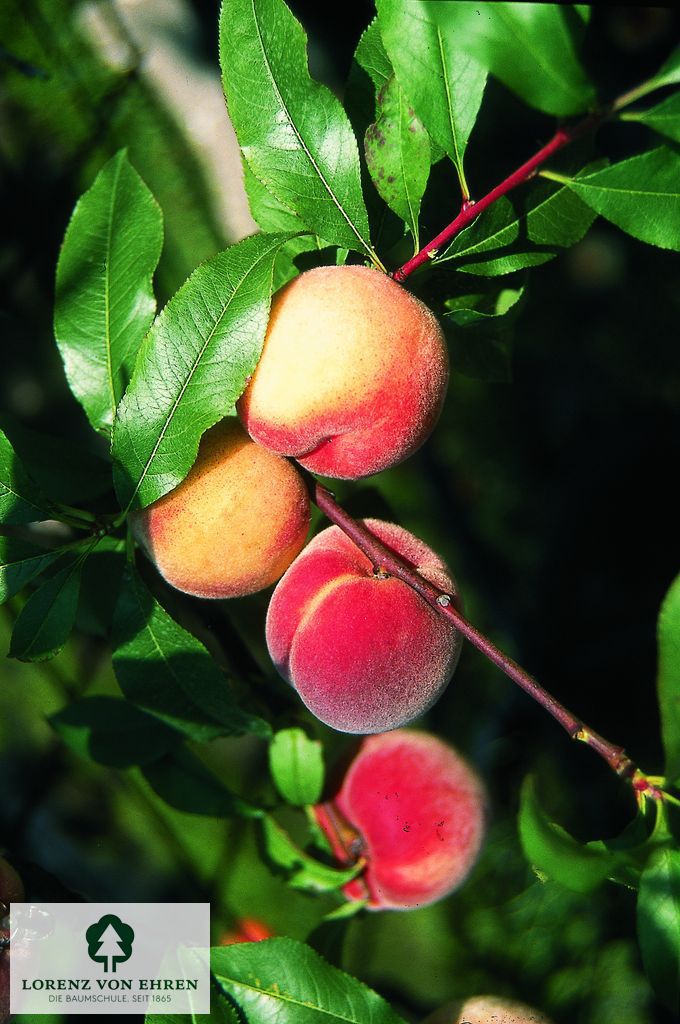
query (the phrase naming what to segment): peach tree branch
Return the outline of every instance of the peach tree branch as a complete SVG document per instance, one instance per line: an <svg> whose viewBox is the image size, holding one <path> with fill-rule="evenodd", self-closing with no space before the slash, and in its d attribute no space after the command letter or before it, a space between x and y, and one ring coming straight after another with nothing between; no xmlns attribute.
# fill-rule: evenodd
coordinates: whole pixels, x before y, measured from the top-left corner
<svg viewBox="0 0 680 1024"><path fill-rule="evenodd" d="M505 179L478 201L467 199L463 202L460 212L454 220L410 259L390 275L396 282L402 283L419 267L435 258L438 252L494 202L514 189L530 180L548 159L574 141L598 127L612 115L657 88L656 81L652 78L622 95L598 111L590 114L572 125L559 127L549 142Z"/></svg>
<svg viewBox="0 0 680 1024"><path fill-rule="evenodd" d="M631 784L638 798L645 796L662 801L666 796L655 784L657 780L648 778L627 755L623 747L613 744L594 731L550 694L542 685L468 621L457 606L453 597L435 586L380 541L361 523L348 514L336 501L332 493L309 474L305 473L312 500L323 513L349 537L372 562L376 571L400 579L418 593L435 611L449 622L494 664L527 693L559 723L572 739L584 743L595 751L615 773Z"/></svg>

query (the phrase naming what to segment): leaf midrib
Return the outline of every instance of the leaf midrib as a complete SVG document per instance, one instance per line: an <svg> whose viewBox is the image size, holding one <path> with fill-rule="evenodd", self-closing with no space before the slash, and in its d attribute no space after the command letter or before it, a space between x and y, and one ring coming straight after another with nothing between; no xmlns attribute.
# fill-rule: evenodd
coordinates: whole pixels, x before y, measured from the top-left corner
<svg viewBox="0 0 680 1024"><path fill-rule="evenodd" d="M345 210L342 204L335 194L299 131L296 124L280 91L272 68L267 56L257 15L255 0L251 0L253 18L264 63L273 88L285 113L289 123L302 149L309 160L331 199L371 259L375 261L375 254L371 246L366 241Z"/></svg>
<svg viewBox="0 0 680 1024"><path fill-rule="evenodd" d="M249 276L279 243L272 245L259 256L248 268L235 286L194 360L159 434L158 438L137 482L125 510L129 511L138 492L147 475L182 399L203 357L217 330L239 291Z"/></svg>

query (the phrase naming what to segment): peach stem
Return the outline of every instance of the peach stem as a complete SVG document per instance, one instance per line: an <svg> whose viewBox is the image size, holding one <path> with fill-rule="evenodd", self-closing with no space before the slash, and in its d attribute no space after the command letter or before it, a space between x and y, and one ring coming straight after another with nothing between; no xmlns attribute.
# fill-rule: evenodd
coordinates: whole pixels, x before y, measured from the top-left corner
<svg viewBox="0 0 680 1024"><path fill-rule="evenodd" d="M664 795L638 768L622 747L612 744L590 728L556 699L516 662L501 650L466 619L456 606L452 597L429 582L339 506L331 492L310 475L306 474L312 500L328 519L340 528L366 555L377 568L401 580L417 592L436 612L449 621L479 650L551 715L573 739L584 743L598 753L614 772L630 782L637 796L645 795L657 799L663 799Z"/></svg>
<svg viewBox="0 0 680 1024"><path fill-rule="evenodd" d="M465 197L459 213L453 221L403 265L390 275L396 282L401 283L420 266L430 261L459 233L476 219L478 215L500 198L515 188L531 179L537 171L552 155L590 131L594 130L608 118L655 88L653 79L624 94L598 111L592 113L570 126L561 126L549 142L480 200L475 201Z"/></svg>

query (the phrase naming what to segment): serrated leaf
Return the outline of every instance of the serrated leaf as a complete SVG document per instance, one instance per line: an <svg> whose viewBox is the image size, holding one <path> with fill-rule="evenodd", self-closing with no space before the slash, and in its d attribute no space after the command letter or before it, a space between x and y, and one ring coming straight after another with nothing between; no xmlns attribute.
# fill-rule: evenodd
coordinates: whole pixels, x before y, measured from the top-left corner
<svg viewBox="0 0 680 1024"><path fill-rule="evenodd" d="M65 567L53 575L30 596L16 619L10 643L9 656L22 661L42 661L53 657L61 650L74 625L84 556L74 556Z"/></svg>
<svg viewBox="0 0 680 1024"><path fill-rule="evenodd" d="M657 690L661 721L661 727L665 757L665 775L672 780L680 778L680 576L677 576L670 588L661 606L657 627L658 650Z"/></svg>
<svg viewBox="0 0 680 1024"><path fill-rule="evenodd" d="M201 435L233 409L259 359L266 330L271 294L274 262L281 246L291 237L286 234L252 236L211 258L198 268L165 307L144 340L130 385L119 407L113 434L116 488L123 507L146 506L179 485L195 460Z"/></svg>
<svg viewBox="0 0 680 1024"><path fill-rule="evenodd" d="M234 817L257 818L263 814L261 810L231 792L214 773L209 770L198 757L185 748L180 748L141 768L143 776L157 795L175 809L188 813L217 817Z"/></svg>
<svg viewBox="0 0 680 1024"><path fill-rule="evenodd" d="M27 473L6 435L0 429L0 522L7 524L20 524L43 520L50 517L51 504Z"/></svg>
<svg viewBox="0 0 680 1024"><path fill-rule="evenodd" d="M106 696L97 695L78 700L50 717L50 724L72 750L81 757L112 767L123 768L150 762L165 754L183 739L180 734L126 701Z"/></svg>
<svg viewBox="0 0 680 1024"><path fill-rule="evenodd" d="M657 853L642 874L637 906L637 929L645 972L656 993L669 1009L676 1014L680 1013L680 851L668 849Z"/></svg>
<svg viewBox="0 0 680 1024"><path fill-rule="evenodd" d="M676 142L680 142L680 92L676 92L658 105L645 111L625 113L621 115L622 120L641 123Z"/></svg>
<svg viewBox="0 0 680 1024"><path fill-rule="evenodd" d="M263 231L274 232L303 231L304 227L299 216L280 203L255 176L245 161L243 161L244 183L252 216ZM273 291L275 292L291 279L299 272L294 261L299 254L324 248L325 244L317 235L307 232L292 238L282 246L276 258L273 277Z"/></svg>
<svg viewBox="0 0 680 1024"><path fill-rule="evenodd" d="M291 887L305 891L319 893L336 891L351 881L361 872L363 865L360 863L350 868L341 869L328 866L311 857L298 848L288 835L270 815L264 815L261 820L265 852L272 862L286 873L288 883Z"/></svg>
<svg viewBox="0 0 680 1024"><path fill-rule="evenodd" d="M92 426L97 430L111 430L117 405L130 378L140 344L152 321L156 307L151 281L160 257L163 239L162 213L152 194L128 160L126 150L120 150L100 171L93 184L76 205L63 241L57 268L54 326L56 340L63 359L70 388L83 407Z"/></svg>
<svg viewBox="0 0 680 1024"><path fill-rule="evenodd" d="M441 23L441 12L436 12L437 4L412 0L379 0L378 7L380 30L384 44L400 85L432 139L444 150L455 164L464 192L468 193L463 167L464 154L481 105L487 74L486 67L461 48L458 34Z"/></svg>
<svg viewBox="0 0 680 1024"><path fill-rule="evenodd" d="M287 802L295 806L302 806L316 803L320 798L324 780L324 766L321 742L310 739L302 729L290 728L277 731L269 747L269 762L271 774L278 791Z"/></svg>
<svg viewBox="0 0 680 1024"><path fill-rule="evenodd" d="M533 780L527 777L522 787L518 822L521 842L526 857L533 866L549 877L575 892L586 893L595 889L613 872L617 864L617 855L606 850L593 848L580 844L560 826L547 819L538 801Z"/></svg>
<svg viewBox="0 0 680 1024"><path fill-rule="evenodd" d="M13 537L0 535L0 604L4 603L54 562L60 558L63 552L59 549L49 551Z"/></svg>
<svg viewBox="0 0 680 1024"><path fill-rule="evenodd" d="M361 36L355 52L354 58L357 64L367 73L375 88L376 95L393 74L393 68L384 46L377 16L368 26Z"/></svg>
<svg viewBox="0 0 680 1024"><path fill-rule="evenodd" d="M680 156L670 148L661 147L609 166L599 171L570 179L564 179L564 183L595 211L634 237L658 247L680 251Z"/></svg>
<svg viewBox="0 0 680 1024"><path fill-rule="evenodd" d="M414 241L415 250L419 248L418 220L421 202L430 172L430 146L428 134L416 116L396 78L392 76L378 93L376 119L368 128L365 137L365 152L367 165L377 191L387 204L408 226Z"/></svg>
<svg viewBox="0 0 680 1024"><path fill-rule="evenodd" d="M380 996L358 980L331 966L318 954L302 943L288 938L274 938L259 942L220 947L211 951L211 968L217 982L226 994L232 998L249 1024L305 1024L405 1024L402 1020Z"/></svg>
<svg viewBox="0 0 680 1024"><path fill-rule="evenodd" d="M232 1005L225 997L211 991L211 1014L146 1014L145 1019L145 1024L243 1024ZM39 1020L36 1024L43 1024Z"/></svg>
<svg viewBox="0 0 680 1024"><path fill-rule="evenodd" d="M220 16L220 54L223 84L230 115L243 155L257 179L287 208L298 214L306 227L330 243L360 251L378 262L370 244L368 218L361 191L359 154L350 123L340 103L326 87L312 80L308 74L305 33L282 0L224 0Z"/></svg>
<svg viewBox="0 0 680 1024"><path fill-rule="evenodd" d="M594 101L594 92L577 55L575 39L583 33L583 23L574 26L570 10L555 4L527 3L478 3L461 0L451 3L446 0L378 0L380 20L388 7L392 18L403 17L402 46L408 47L408 34L413 31L411 17L425 18L437 27L443 40L462 51L492 73L528 104L549 114L563 116L586 111ZM383 30L383 38L392 60L400 36L396 36L391 49ZM433 68L439 63L435 52L430 55L429 66ZM409 89L404 81L404 87L410 96Z"/></svg>
<svg viewBox="0 0 680 1024"><path fill-rule="evenodd" d="M567 188L538 182L525 192L515 196L512 201L503 197L482 213L479 218L457 236L436 262L455 259L457 269L467 273L485 276L495 276L542 264L555 257L561 248L573 245L583 237L595 218L593 211Z"/></svg>
<svg viewBox="0 0 680 1024"><path fill-rule="evenodd" d="M251 733L267 737L271 731L265 721L240 709L232 696L229 682L203 645L171 618L152 595L133 566L127 565L115 613L113 628L113 665L121 690L132 703L195 740L206 740L218 736Z"/></svg>

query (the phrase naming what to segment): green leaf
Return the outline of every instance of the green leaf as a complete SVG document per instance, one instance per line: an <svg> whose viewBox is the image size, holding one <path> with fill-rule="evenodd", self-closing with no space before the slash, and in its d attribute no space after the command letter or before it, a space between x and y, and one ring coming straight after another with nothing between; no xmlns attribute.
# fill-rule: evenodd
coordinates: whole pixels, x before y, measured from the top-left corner
<svg viewBox="0 0 680 1024"><path fill-rule="evenodd" d="M561 116L579 113L589 108L594 102L594 91L579 60L574 41L582 35L584 23L575 24L571 10L555 4L529 3L485 3L439 0L378 0L379 18L388 10L391 19L402 18L401 44L407 48L409 34L413 31L412 20L417 17L435 25L446 45L460 49L493 74L531 106L550 114ZM383 38L393 62L399 37L395 34L391 47L383 29ZM439 60L433 46L430 52L429 66L438 68Z"/></svg>
<svg viewBox="0 0 680 1024"><path fill-rule="evenodd" d="M211 1009L210 1014L175 1014L171 1015L165 1014L154 1014L145 1016L145 1024L243 1024L231 1003L221 994L211 991ZM36 1024L43 1024L43 1021L36 1021Z"/></svg>
<svg viewBox="0 0 680 1024"><path fill-rule="evenodd" d="M131 702L195 740L205 740L219 736L252 733L265 737L271 734L268 723L241 710L233 698L229 682L203 645L173 620L154 598L133 566L127 565L113 623L113 665L121 690Z"/></svg>
<svg viewBox="0 0 680 1024"><path fill-rule="evenodd" d="M64 645L74 625L84 556L72 558L67 566L52 576L30 596L15 622L10 643L9 656L24 661L41 661L54 657Z"/></svg>
<svg viewBox="0 0 680 1024"><path fill-rule="evenodd" d="M495 289L494 293L461 295L446 301L445 306L447 311L441 319L450 348L452 369L476 379L491 381L507 381L511 380L510 361L513 328L524 292L524 286Z"/></svg>
<svg viewBox="0 0 680 1024"><path fill-rule="evenodd" d="M570 179L560 179L594 210L632 236L650 244L676 251L680 251L680 156L670 148L660 147L607 167L594 173Z"/></svg>
<svg viewBox="0 0 680 1024"><path fill-rule="evenodd" d="M92 426L97 430L110 430L118 403L130 378L139 346L152 321L156 307L151 279L160 259L163 237L162 214L150 191L127 159L126 150L120 150L100 171L91 187L77 203L64 238L57 269L54 329L71 390L82 405Z"/></svg>
<svg viewBox="0 0 680 1024"><path fill-rule="evenodd" d="M141 768L143 776L157 795L175 809L188 813L217 817L260 817L264 812L229 791L215 774L208 769L201 760L187 749L180 748Z"/></svg>
<svg viewBox="0 0 680 1024"><path fill-rule="evenodd" d="M7 436L0 429L0 522L7 524L20 524L43 520L50 517L50 503L43 495L38 487L28 475L24 467L18 458Z"/></svg>
<svg viewBox="0 0 680 1024"><path fill-rule="evenodd" d="M680 577L678 575L671 586L661 606L657 627L658 645L658 660L657 687L665 760L665 774L670 780L680 779Z"/></svg>
<svg viewBox="0 0 680 1024"><path fill-rule="evenodd" d="M583 237L595 218L593 211L567 188L538 183L526 191L513 197L512 201L503 197L482 213L479 218L457 236L436 262L455 259L456 268L466 273L488 276L494 276L541 264L555 257L561 248L573 245Z"/></svg>
<svg viewBox="0 0 680 1024"><path fill-rule="evenodd" d="M580 844L560 826L547 819L538 802L533 781L529 776L522 786L519 815L519 833L525 856L536 869L575 892L586 893L595 889L613 872L617 863L616 855L603 849L596 849Z"/></svg>
<svg viewBox="0 0 680 1024"><path fill-rule="evenodd" d="M368 219L361 190L359 156L356 141L343 107L328 89L308 77L305 33L282 0L224 0L220 17L220 52L223 84L231 119L245 159L256 177L288 209L298 214L306 227L330 243L362 252L378 263L370 244Z"/></svg>
<svg viewBox="0 0 680 1024"><path fill-rule="evenodd" d="M621 114L621 119L625 121L635 121L641 123L676 142L680 142L680 91L670 96L660 104L648 110L639 112L638 111Z"/></svg>
<svg viewBox="0 0 680 1024"><path fill-rule="evenodd" d="M59 549L53 550L45 550L12 537L0 535L0 604L5 602L55 561L60 558L63 552Z"/></svg>
<svg viewBox="0 0 680 1024"><path fill-rule="evenodd" d="M680 82L680 46L677 46L668 59L653 79L653 89L659 88Z"/></svg>
<svg viewBox="0 0 680 1024"><path fill-rule="evenodd" d="M144 340L130 385L118 409L113 438L116 488L123 506L146 506L179 485L195 460L201 435L233 409L258 361L266 331L275 257L290 235L254 235L220 253L199 267L165 307Z"/></svg>
<svg viewBox="0 0 680 1024"><path fill-rule="evenodd" d="M388 56L383 43L378 18L374 18L361 36L355 52L354 59L359 66L364 70L371 80L377 94L393 75L393 67Z"/></svg>
<svg viewBox="0 0 680 1024"><path fill-rule="evenodd" d="M300 218L277 200L267 188L257 179L244 159L243 163L244 181L251 214L262 230L268 232L304 231L304 226ZM292 238L282 246L276 258L273 277L273 291L275 292L291 279L299 272L294 262L295 258L302 253L322 249L326 244L316 235L308 232Z"/></svg>
<svg viewBox="0 0 680 1024"><path fill-rule="evenodd" d="M396 78L391 77L378 94L376 121L368 127L365 137L365 150L367 165L377 191L390 208L408 225L414 240L415 250L419 248L418 220L421 202L430 172L430 145L427 133L411 108Z"/></svg>
<svg viewBox="0 0 680 1024"><path fill-rule="evenodd" d="M322 746L320 742L310 739L301 728L291 728L277 731L269 747L269 763L272 777L281 796L289 803L295 806L302 806L316 803L320 798L324 780L324 768Z"/></svg>
<svg viewBox="0 0 680 1024"><path fill-rule="evenodd" d="M50 723L71 750L82 757L114 768L124 768L153 761L165 754L181 741L181 735L126 701L106 696L97 695L78 700L49 718Z"/></svg>
<svg viewBox="0 0 680 1024"><path fill-rule="evenodd" d="M268 814L261 818L265 852L274 865L283 870L287 877L288 884L295 889L316 893L336 891L356 877L363 868L361 861L350 868L341 869L330 867L311 857L298 848L285 831Z"/></svg>
<svg viewBox="0 0 680 1024"><path fill-rule="evenodd" d="M402 1020L380 996L358 980L331 966L320 956L303 943L287 938L275 938L255 943L245 943L212 949L211 954L212 972L223 991L234 1000L244 1019L251 1024L311 1024L405 1024Z"/></svg>
<svg viewBox="0 0 680 1024"><path fill-rule="evenodd" d="M411 0L378 0L379 23L383 41L399 82L415 111L433 140L445 151L455 164L463 190L468 195L463 168L464 154L481 105L487 74L486 68L462 49L458 35L442 23L438 4Z"/></svg>
<svg viewBox="0 0 680 1024"><path fill-rule="evenodd" d="M642 875L637 907L637 928L645 972L657 994L670 1010L676 1014L680 1013L680 850L664 850L655 855Z"/></svg>

